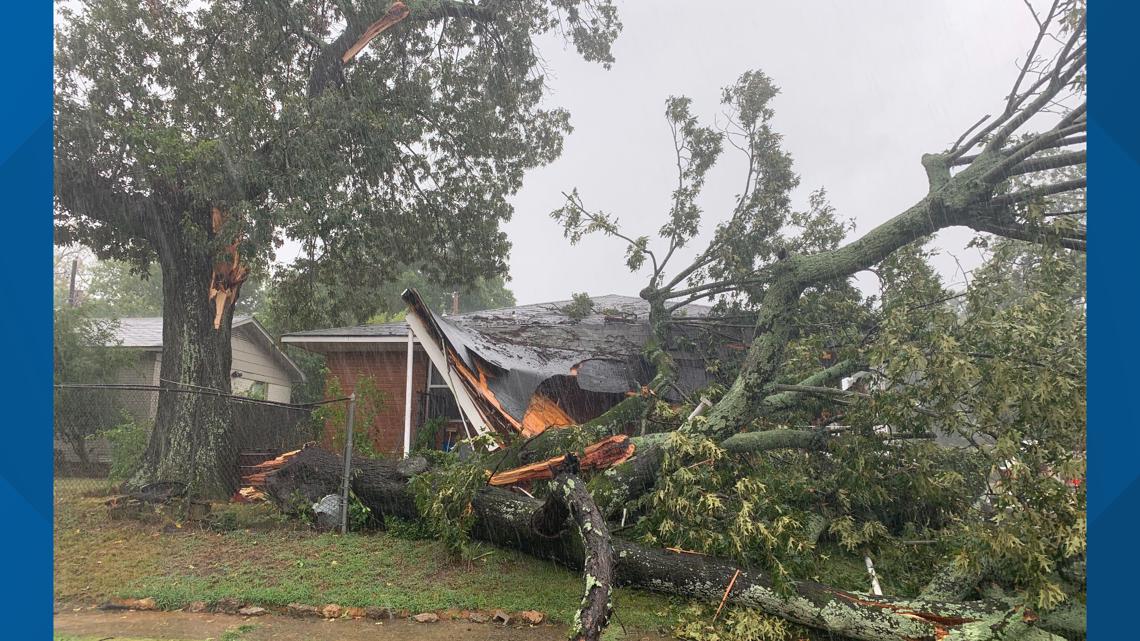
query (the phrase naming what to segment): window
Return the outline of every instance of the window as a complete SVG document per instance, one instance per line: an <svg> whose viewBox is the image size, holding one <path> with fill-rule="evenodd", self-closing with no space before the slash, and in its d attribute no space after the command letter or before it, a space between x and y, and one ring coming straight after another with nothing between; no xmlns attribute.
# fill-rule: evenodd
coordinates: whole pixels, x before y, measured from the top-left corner
<svg viewBox="0 0 1140 641"><path fill-rule="evenodd" d="M429 374L428 385L429 389L446 389L448 386L446 377L433 365L431 365Z"/></svg>
<svg viewBox="0 0 1140 641"><path fill-rule="evenodd" d="M448 386L446 377L432 365L429 371L428 384L424 396L424 411L422 420L428 420L436 418L441 418L451 421L460 420L459 408Z"/></svg>

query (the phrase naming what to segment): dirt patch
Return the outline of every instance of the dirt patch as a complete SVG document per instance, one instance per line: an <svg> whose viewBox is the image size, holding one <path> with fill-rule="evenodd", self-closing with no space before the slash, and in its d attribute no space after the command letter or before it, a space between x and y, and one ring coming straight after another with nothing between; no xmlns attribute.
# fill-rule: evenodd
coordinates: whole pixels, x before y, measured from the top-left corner
<svg viewBox="0 0 1140 641"><path fill-rule="evenodd" d="M244 625L257 627L236 637L242 641L308 641L333 638L344 641L563 641L567 631L563 626L543 625L532 627L506 627L498 625L451 621L423 624L402 620L380 622L364 619L359 620L343 619L332 621L321 619L303 619L274 615L253 617L177 612L84 611L80 612L61 612L54 617L55 633L98 639L112 637L194 641L216 640Z"/></svg>

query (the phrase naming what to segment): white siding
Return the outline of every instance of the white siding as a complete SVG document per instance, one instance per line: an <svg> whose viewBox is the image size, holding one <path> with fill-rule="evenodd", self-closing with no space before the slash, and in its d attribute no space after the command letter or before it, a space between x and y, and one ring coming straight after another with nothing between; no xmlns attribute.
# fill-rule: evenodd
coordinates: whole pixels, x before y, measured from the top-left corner
<svg viewBox="0 0 1140 641"><path fill-rule="evenodd" d="M235 329L232 336L232 371L241 372L241 377L232 380L232 387L235 392L247 390L254 382L263 382L267 384L268 400L283 402L289 402L291 398L291 384L288 371L277 362L265 349L251 341L246 333L247 327ZM254 328L247 328L251 332L258 331Z"/></svg>
<svg viewBox="0 0 1140 641"><path fill-rule="evenodd" d="M245 391L256 382L266 382L267 400L285 403L291 402L291 388L290 371L286 369L259 343L253 341L247 332L258 332L254 327L238 327L232 334L232 359L231 370L241 372L241 377L231 380L234 394ZM136 363L119 371L115 378L116 384L158 386L161 382L162 352L155 350L137 349L138 359ZM137 390L108 390L107 394L120 395L124 408L138 421L152 421L157 411L157 392ZM109 443L104 439L92 439L87 443L90 461L105 463L110 461ZM65 442L55 438L54 447L63 451L66 461L77 461L78 457Z"/></svg>
<svg viewBox="0 0 1140 641"><path fill-rule="evenodd" d="M116 383L134 385L157 385L159 381L159 371L161 363L161 352L147 350L139 352L137 365L122 369L116 378ZM108 391L107 393L120 395L123 402L123 406L137 422L145 422L153 419L157 410L157 393L152 391L132 390L125 390L121 392Z"/></svg>
<svg viewBox="0 0 1140 641"><path fill-rule="evenodd" d="M138 385L152 385L157 382L155 365L156 357L159 353L154 351L139 351L136 363L120 370L115 377L115 382L119 384Z"/></svg>
<svg viewBox="0 0 1140 641"><path fill-rule="evenodd" d="M288 385L282 385L271 383L268 386L268 395L267 400L276 402L287 403L291 402L291 387Z"/></svg>
<svg viewBox="0 0 1140 641"><path fill-rule="evenodd" d="M144 422L153 420L157 407L157 393L144 390L115 390L109 389L104 391L107 402L114 402L131 415L135 421ZM118 371L113 379L116 384L129 385L153 385L158 383L158 369L161 356L159 352L146 350L131 350L137 353L137 362ZM104 438L92 438L87 441L87 452L88 460L93 463L110 463L110 443ZM77 463L80 459L69 444L57 437L53 437L53 448L63 452L65 461ZM114 426L107 424L107 429Z"/></svg>

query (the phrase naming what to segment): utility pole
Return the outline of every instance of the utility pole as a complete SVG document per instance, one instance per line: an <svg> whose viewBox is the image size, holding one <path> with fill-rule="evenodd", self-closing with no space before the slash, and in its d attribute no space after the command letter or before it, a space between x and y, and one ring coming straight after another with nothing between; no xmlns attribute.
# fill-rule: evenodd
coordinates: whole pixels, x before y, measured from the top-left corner
<svg viewBox="0 0 1140 641"><path fill-rule="evenodd" d="M77 306L76 280L78 263L78 258L73 258L71 269L70 278L68 301L69 306L73 308Z"/></svg>

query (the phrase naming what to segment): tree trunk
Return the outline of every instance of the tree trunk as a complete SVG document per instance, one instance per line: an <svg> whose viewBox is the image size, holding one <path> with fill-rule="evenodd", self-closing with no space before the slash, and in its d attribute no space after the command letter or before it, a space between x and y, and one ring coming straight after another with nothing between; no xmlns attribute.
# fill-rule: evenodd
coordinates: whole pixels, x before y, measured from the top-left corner
<svg viewBox="0 0 1140 641"><path fill-rule="evenodd" d="M155 422L141 468L132 481L135 486L164 479L185 482L195 496L222 497L233 495L238 483L237 453L232 440L230 393L232 306L225 310L220 329L214 330L213 323L215 309L208 298L215 257L206 243L188 237L189 232L165 233L163 245L158 252L163 278L163 348L160 372L160 387Z"/></svg>
<svg viewBox="0 0 1140 641"><path fill-rule="evenodd" d="M790 581L784 591L776 588L770 576L761 571L741 567L727 560L650 548L614 538L614 583L718 603L733 577L737 577L726 601L759 610L806 626L864 641L935 641L968 638L983 641L1000 638L1028 641L1056 639L1055 632L1074 639L1084 635L1083 608L1062 618L1042 617L1000 601L947 602L883 597L854 593L808 581ZM551 505L542 501L489 486L476 493L471 506L476 517L471 533L473 537L583 571L586 558L582 537L566 528L554 537L549 536ZM268 478L267 489L277 503L287 505L301 500L311 502L338 489L340 463L335 454L308 447ZM359 472L353 474L352 487L364 504L379 514L398 514L416 518L415 500L405 485L412 471L388 462L361 461Z"/></svg>

